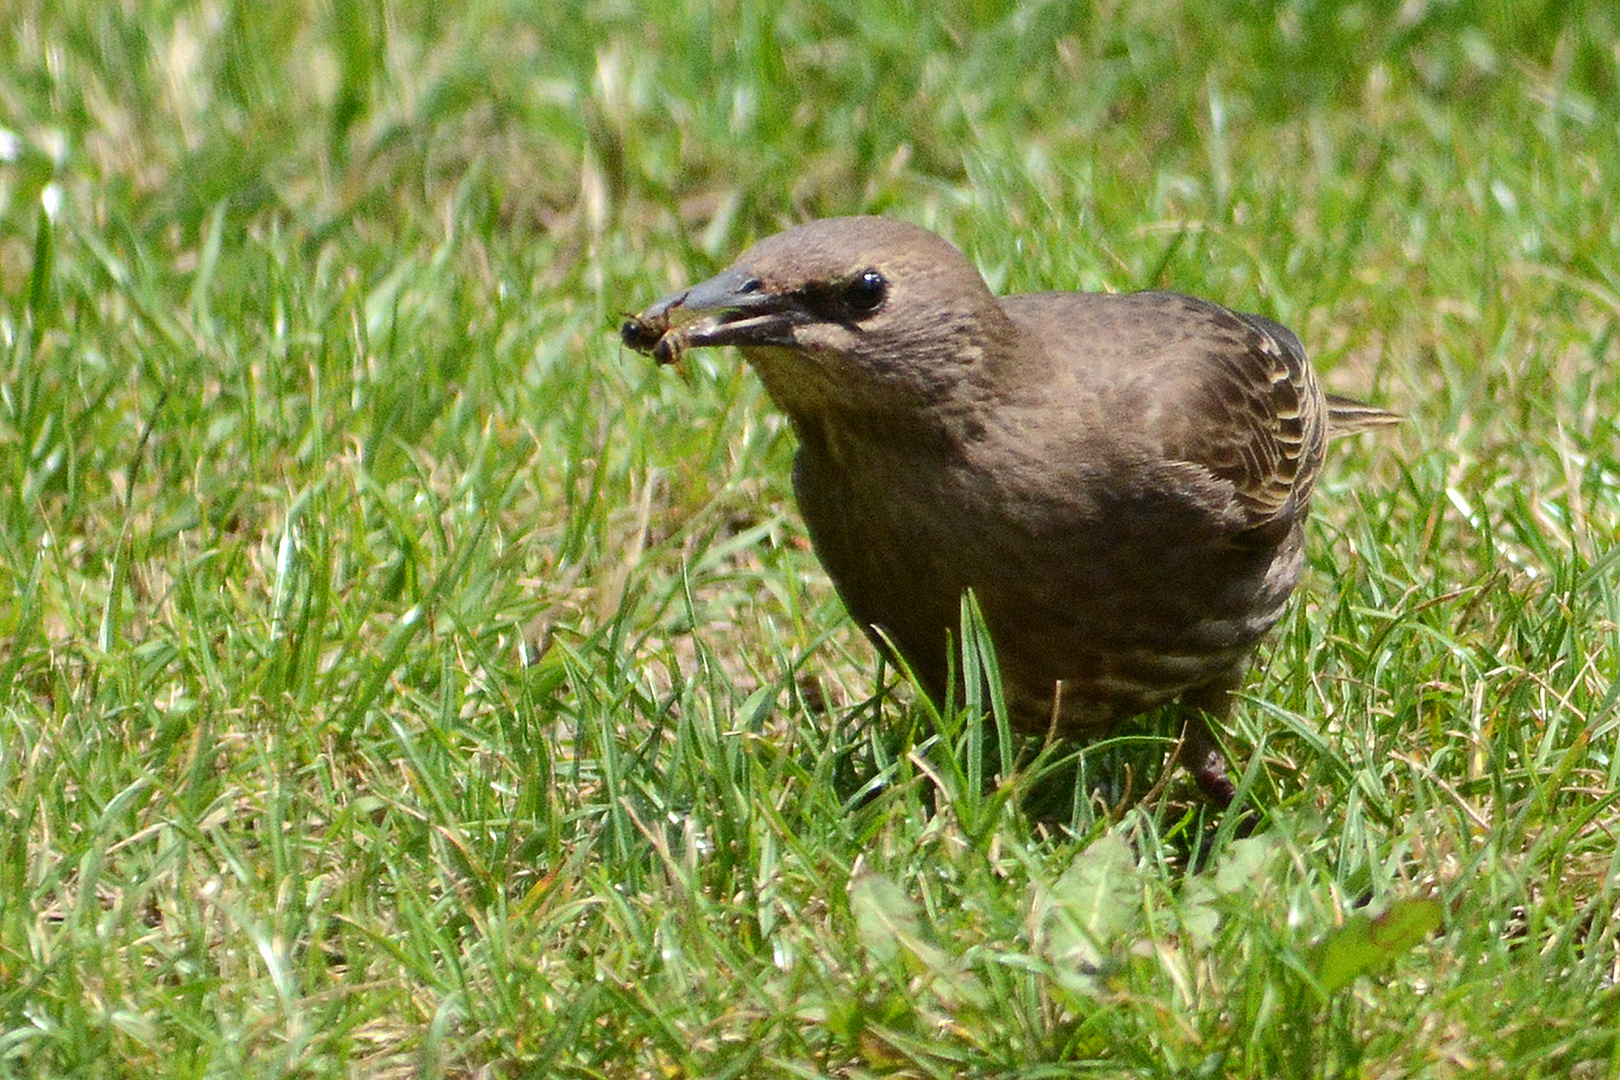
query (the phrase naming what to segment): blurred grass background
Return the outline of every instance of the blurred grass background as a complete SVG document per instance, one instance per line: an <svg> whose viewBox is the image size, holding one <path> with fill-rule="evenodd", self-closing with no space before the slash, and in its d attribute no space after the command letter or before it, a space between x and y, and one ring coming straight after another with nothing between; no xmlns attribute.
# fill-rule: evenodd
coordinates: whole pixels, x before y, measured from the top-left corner
<svg viewBox="0 0 1620 1080"><path fill-rule="evenodd" d="M714 5L21 0L0 51L0 1075L1599 1077L1620 1075L1616 862L1620 246L1620 15L1606 2L940 3ZM1309 581L1263 655L1230 739L1270 827L1246 841L1176 796L1118 812L1087 802L1064 829L1033 825L1015 806L1027 776L988 793L955 765L978 729L948 716L938 737L841 613L790 506L791 434L733 355L692 354L676 375L617 346L620 315L721 266L750 240L810 216L884 212L937 228L970 254L996 289L1173 287L1274 317L1298 330L1332 388L1393 406L1410 418L1396 434L1339 446L1318 493ZM1378 948L1353 982L1323 958L1362 916L1429 896L1445 905L1440 935ZM1083 756L1115 793L1153 784L1169 733L1149 722Z"/></svg>

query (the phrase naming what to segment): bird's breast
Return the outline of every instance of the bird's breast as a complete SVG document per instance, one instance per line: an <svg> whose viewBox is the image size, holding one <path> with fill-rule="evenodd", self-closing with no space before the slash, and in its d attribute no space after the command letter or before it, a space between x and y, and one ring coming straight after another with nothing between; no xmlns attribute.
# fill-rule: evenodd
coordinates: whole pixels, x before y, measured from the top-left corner
<svg viewBox="0 0 1620 1080"><path fill-rule="evenodd" d="M794 483L812 542L852 615L894 645L933 691L946 683L946 642L957 628L961 594L971 587L986 615L1013 697L1038 701L1062 679L1074 725L1156 705L1237 665L1279 616L1301 568L1298 528L1273 547L1235 547L1226 541L1217 499L1192 476L1077 462L1032 461L1011 450L943 438L920 442L824 419L797 422L801 438Z"/></svg>

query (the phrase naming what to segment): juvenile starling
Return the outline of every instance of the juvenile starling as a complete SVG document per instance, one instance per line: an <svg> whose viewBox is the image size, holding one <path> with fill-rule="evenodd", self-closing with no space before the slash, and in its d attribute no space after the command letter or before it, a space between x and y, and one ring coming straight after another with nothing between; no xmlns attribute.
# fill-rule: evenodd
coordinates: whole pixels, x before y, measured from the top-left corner
<svg viewBox="0 0 1620 1080"><path fill-rule="evenodd" d="M689 347L737 345L791 421L799 440L792 481L812 542L847 608L881 647L897 650L936 701L948 686L949 642L965 589L974 590L995 645L1012 718L1023 732L1086 737L1147 709L1177 701L1187 713L1180 757L1210 800L1225 806L1235 793L1210 727L1224 718L1257 642L1278 620L1302 569L1302 530L1327 435L1395 422L1391 413L1321 393L1298 338L1280 324L1180 294L1054 292L996 297L962 252L924 228L878 217L818 220L763 239L721 274L653 304L621 329L626 345L670 362Z"/></svg>

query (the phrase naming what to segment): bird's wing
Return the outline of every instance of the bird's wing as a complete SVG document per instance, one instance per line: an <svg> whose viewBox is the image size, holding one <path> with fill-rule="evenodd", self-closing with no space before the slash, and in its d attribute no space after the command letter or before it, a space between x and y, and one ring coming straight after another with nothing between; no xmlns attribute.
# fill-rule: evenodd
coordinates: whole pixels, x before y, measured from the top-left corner
<svg viewBox="0 0 1620 1080"><path fill-rule="evenodd" d="M1326 428L1326 411L1316 381L1298 338L1284 327L1263 318L1200 303L1210 317L1208 339L1192 351L1204 353L1201 393L1186 403L1199 421L1182 455L1229 482L1253 526L1292 519L1307 501L1321 462ZM1200 357L1188 356L1188 364L1199 364Z"/></svg>
<svg viewBox="0 0 1620 1080"><path fill-rule="evenodd" d="M1094 402L1098 418L1093 424L1108 427L1102 446L1129 446L1169 477L1179 471L1214 482L1209 495L1223 504L1221 512L1238 531L1286 534L1305 507L1322 456L1328 412L1298 337L1279 324L1176 293L1146 292L1132 294L1046 293L1003 298L1004 307L1026 337L1040 339L1053 394Z"/></svg>

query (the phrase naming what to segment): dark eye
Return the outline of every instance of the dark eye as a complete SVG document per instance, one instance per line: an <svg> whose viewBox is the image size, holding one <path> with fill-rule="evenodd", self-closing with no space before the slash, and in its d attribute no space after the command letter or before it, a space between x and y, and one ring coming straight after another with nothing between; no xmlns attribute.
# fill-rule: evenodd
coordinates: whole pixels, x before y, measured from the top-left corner
<svg viewBox="0 0 1620 1080"><path fill-rule="evenodd" d="M866 315L876 311L885 302L888 291L888 284L882 273L869 268L856 276L844 287L843 301L851 313L857 315Z"/></svg>

